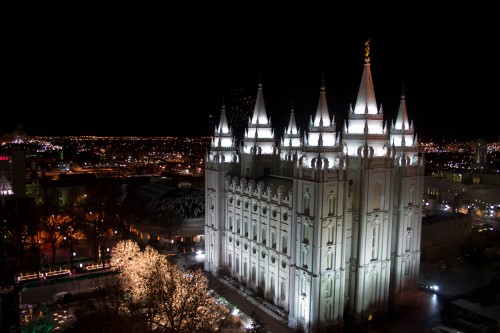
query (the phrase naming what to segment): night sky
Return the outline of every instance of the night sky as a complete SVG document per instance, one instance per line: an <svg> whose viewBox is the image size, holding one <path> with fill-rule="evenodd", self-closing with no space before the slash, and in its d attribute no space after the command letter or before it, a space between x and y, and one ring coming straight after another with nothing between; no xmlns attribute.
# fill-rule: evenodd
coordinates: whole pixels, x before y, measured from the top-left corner
<svg viewBox="0 0 500 333"><path fill-rule="evenodd" d="M45 9L42 16L35 10L14 12L5 33L3 80L5 84L0 122L0 134L20 130L29 135L86 135L189 136L212 135L214 128L209 123L210 116L219 117L223 99L235 89L242 89L255 98L259 79L262 83L267 110L275 128L277 137L281 137L293 103L300 129L306 129L306 122L316 109L322 76L325 83L330 112L335 118L338 131L342 128L350 103L354 104L363 69L365 40L371 39L371 67L377 103L383 105L385 118L391 121L395 117L404 85L409 118L413 122L420 140L454 139L458 140L482 138L496 141L500 134L497 118L499 112L496 55L496 21L493 8L454 8L453 15L444 9L439 12L422 8L403 8L399 5L388 14L378 15L370 8L298 8L283 12L253 5L251 11L207 9L171 9L105 8L101 10L69 10L63 14Z"/></svg>

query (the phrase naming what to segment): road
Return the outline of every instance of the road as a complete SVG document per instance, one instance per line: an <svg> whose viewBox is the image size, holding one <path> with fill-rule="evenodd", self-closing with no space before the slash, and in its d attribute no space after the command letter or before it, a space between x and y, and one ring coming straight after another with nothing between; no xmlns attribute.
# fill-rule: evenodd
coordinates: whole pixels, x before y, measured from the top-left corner
<svg viewBox="0 0 500 333"><path fill-rule="evenodd" d="M86 279L88 280L77 281L66 283L35 288L23 289L20 293L20 303L23 304L33 304L33 305L46 302L62 292L77 293L83 292L90 291L95 288L96 279Z"/></svg>
<svg viewBox="0 0 500 333"><path fill-rule="evenodd" d="M437 295L427 291L419 291L417 295L417 306L413 309L400 314L393 314L388 323L387 333L421 333L430 332L430 329L440 324L441 322L441 309L445 301Z"/></svg>

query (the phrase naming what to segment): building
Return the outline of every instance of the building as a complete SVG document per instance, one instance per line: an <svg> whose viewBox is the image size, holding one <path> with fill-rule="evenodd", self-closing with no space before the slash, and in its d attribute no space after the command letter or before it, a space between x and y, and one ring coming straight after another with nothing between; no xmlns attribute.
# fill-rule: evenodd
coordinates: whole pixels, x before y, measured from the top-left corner
<svg viewBox="0 0 500 333"><path fill-rule="evenodd" d="M205 190L205 270L213 275L228 274L287 312L289 326L299 331L320 332L344 327L348 322L357 325L367 325L384 317L389 311L411 305L417 290L420 260L420 245L424 167L424 155L420 153L413 125L408 118L404 93L401 98L397 117L388 127L382 107L377 105L370 67L369 48L367 47L363 72L355 105L349 109L348 118L340 132L332 119L327 103L325 84L321 84L317 109L304 133L299 130L292 107L289 123L280 141L276 139L264 102L263 83L259 83L253 113L248 123L242 142L238 144L228 123L224 104L206 159Z"/></svg>
<svg viewBox="0 0 500 333"><path fill-rule="evenodd" d="M26 198L25 174L25 158L24 147L14 144L0 149L0 195L4 200L6 197L15 198Z"/></svg>
<svg viewBox="0 0 500 333"><path fill-rule="evenodd" d="M193 252L204 249L204 191L200 189L189 187L175 187L157 182L152 182L138 186L135 186L132 193L134 200L139 201L144 207L145 211L145 215L150 217L150 221L141 221L144 223L133 223L131 231L135 235L141 244L147 244L155 246L159 250L170 252L173 251Z"/></svg>
<svg viewBox="0 0 500 333"><path fill-rule="evenodd" d="M429 263L436 262L453 258L458 257L470 247L472 232L472 228L473 220L471 215L443 211L432 215L424 216L422 220L421 245L421 261Z"/></svg>

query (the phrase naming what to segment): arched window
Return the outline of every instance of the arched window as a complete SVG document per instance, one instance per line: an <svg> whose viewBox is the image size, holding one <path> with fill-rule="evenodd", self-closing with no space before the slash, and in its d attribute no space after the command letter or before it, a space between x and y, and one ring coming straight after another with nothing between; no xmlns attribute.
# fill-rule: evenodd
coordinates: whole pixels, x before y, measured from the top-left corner
<svg viewBox="0 0 500 333"><path fill-rule="evenodd" d="M310 213L309 204L310 206L310 198L311 196L307 188L306 191L304 194L304 213L305 215L309 215Z"/></svg>
<svg viewBox="0 0 500 333"><path fill-rule="evenodd" d="M274 300L275 294L275 278L274 274L270 274L269 287L269 289L272 295L272 296Z"/></svg>
<svg viewBox="0 0 500 333"><path fill-rule="evenodd" d="M280 285L280 296L281 300L285 300L286 298L286 284L284 280L282 278Z"/></svg>
<svg viewBox="0 0 500 333"><path fill-rule="evenodd" d="M287 253L287 236L285 235L282 236L281 247L281 252L285 254Z"/></svg>
<svg viewBox="0 0 500 333"><path fill-rule="evenodd" d="M330 223L327 227L327 244L329 245L334 244L334 234L335 228L334 230L334 225Z"/></svg>
<svg viewBox="0 0 500 333"><path fill-rule="evenodd" d="M414 187L413 182L410 186L409 191L409 205L412 205L414 201Z"/></svg>
<svg viewBox="0 0 500 333"><path fill-rule="evenodd" d="M309 244L309 226L307 222L305 221L303 221L302 227L303 243L308 244Z"/></svg>
<svg viewBox="0 0 500 333"><path fill-rule="evenodd" d="M408 233L406 237L406 250L407 252L411 250L411 248L412 238L410 233Z"/></svg>
<svg viewBox="0 0 500 333"><path fill-rule="evenodd" d="M377 275L375 270L372 270L369 275L371 284L371 295L369 295L371 302L371 303L375 303L377 300L377 295L379 291L378 289L377 282Z"/></svg>
<svg viewBox="0 0 500 333"><path fill-rule="evenodd" d="M325 282L325 296L327 297L331 297L332 295L332 280L331 278L327 278Z"/></svg>
<svg viewBox="0 0 500 333"><path fill-rule="evenodd" d="M248 231L249 233L248 226L248 222L246 219L244 222L244 236L247 237L248 237Z"/></svg>
<svg viewBox="0 0 500 333"><path fill-rule="evenodd" d="M267 239L266 234L267 236L267 231L265 227L262 227L261 232L261 240L262 244L266 244Z"/></svg>
<svg viewBox="0 0 500 333"><path fill-rule="evenodd" d="M238 216L236 219L236 223L237 233L240 233L241 229L240 231L240 219Z"/></svg>
<svg viewBox="0 0 500 333"><path fill-rule="evenodd" d="M262 268L260 271L260 276L259 287L263 290L265 290L266 283L265 282L265 272Z"/></svg>
<svg viewBox="0 0 500 333"><path fill-rule="evenodd" d="M305 275L302 275L301 278L301 294L304 295L306 294L307 290L307 279Z"/></svg>
<svg viewBox="0 0 500 333"><path fill-rule="evenodd" d="M228 229L232 231L233 229L233 219L231 215L228 218Z"/></svg>
<svg viewBox="0 0 500 333"><path fill-rule="evenodd" d="M274 249L276 249L276 232L277 231L273 230L271 232L271 247Z"/></svg>
<svg viewBox="0 0 500 333"><path fill-rule="evenodd" d="M257 241L257 226L256 222L253 222L253 234L252 234L254 242L255 241Z"/></svg>
<svg viewBox="0 0 500 333"><path fill-rule="evenodd" d="M377 181L374 186L373 197L373 209L376 210L380 210L381 196L382 189L382 185L380 181Z"/></svg>
<svg viewBox="0 0 500 333"><path fill-rule="evenodd" d="M306 318L306 301L303 299L301 299L299 307L300 307L299 311L301 320L305 320Z"/></svg>
<svg viewBox="0 0 500 333"><path fill-rule="evenodd" d="M302 251L302 266L307 269L308 267L308 249L304 247Z"/></svg>
<svg viewBox="0 0 500 333"><path fill-rule="evenodd" d="M376 260L378 259L379 235L379 224L377 220L376 220L372 223L371 230L371 260Z"/></svg>
<svg viewBox="0 0 500 333"><path fill-rule="evenodd" d="M326 265L328 270L331 270L333 266L333 252L330 250L328 250L326 254Z"/></svg>
<svg viewBox="0 0 500 333"><path fill-rule="evenodd" d="M328 301L327 301L325 305L325 318L327 321L331 321L332 320L333 310L332 304Z"/></svg>
<svg viewBox="0 0 500 333"><path fill-rule="evenodd" d="M335 215L335 209L336 199L333 193L333 191L330 191L330 193L328 197L328 214L331 216Z"/></svg>
<svg viewBox="0 0 500 333"><path fill-rule="evenodd" d="M214 210L215 194L216 193L212 193L209 198L210 198L210 210L212 211Z"/></svg>
<svg viewBox="0 0 500 333"><path fill-rule="evenodd" d="M413 219L414 217L412 209L410 209L408 213L407 222L408 220L407 224L407 228L408 230L412 229L413 225Z"/></svg>

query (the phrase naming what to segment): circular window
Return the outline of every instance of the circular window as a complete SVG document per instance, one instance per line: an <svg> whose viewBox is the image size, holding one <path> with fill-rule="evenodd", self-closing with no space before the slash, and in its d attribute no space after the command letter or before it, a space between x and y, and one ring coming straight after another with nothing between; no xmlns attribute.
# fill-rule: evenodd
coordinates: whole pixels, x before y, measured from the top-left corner
<svg viewBox="0 0 500 333"><path fill-rule="evenodd" d="M254 246L252 250L252 253L255 254L256 252L256 247Z"/></svg>
<svg viewBox="0 0 500 333"><path fill-rule="evenodd" d="M285 260L282 260L281 264L282 268L286 268L286 264Z"/></svg>
<svg viewBox="0 0 500 333"><path fill-rule="evenodd" d="M231 244L232 240L232 237L230 235L229 237L229 241Z"/></svg>
<svg viewBox="0 0 500 333"><path fill-rule="evenodd" d="M239 246L240 244L240 242L238 238L236 241L236 245Z"/></svg>
<svg viewBox="0 0 500 333"><path fill-rule="evenodd" d="M288 217L288 212L285 210L283 213L283 220L286 221L287 221Z"/></svg>
<svg viewBox="0 0 500 333"><path fill-rule="evenodd" d="M275 218L277 215L277 211L275 207L273 207L272 212L272 216Z"/></svg>
<svg viewBox="0 0 500 333"><path fill-rule="evenodd" d="M254 203L253 206L253 210L256 211L257 211L258 207L257 203Z"/></svg>
<svg viewBox="0 0 500 333"><path fill-rule="evenodd" d="M271 255L271 262L274 263L275 263L276 259L275 255Z"/></svg>
<svg viewBox="0 0 500 333"><path fill-rule="evenodd" d="M265 204L262 208L262 214L265 214L263 215L267 214L267 207Z"/></svg>
<svg viewBox="0 0 500 333"><path fill-rule="evenodd" d="M247 250L248 248L248 243L245 242L244 245L244 249Z"/></svg>
<svg viewBox="0 0 500 333"><path fill-rule="evenodd" d="M232 204L233 202L233 198L231 195L229 198L229 203Z"/></svg>
<svg viewBox="0 0 500 333"><path fill-rule="evenodd" d="M264 259L266 256L266 254L263 250L261 253L261 257Z"/></svg>
<svg viewBox="0 0 500 333"><path fill-rule="evenodd" d="M247 201L249 200L245 201L245 208L248 208L249 206L249 202Z"/></svg>
<svg viewBox="0 0 500 333"><path fill-rule="evenodd" d="M239 197L236 202L237 206L239 207L241 203L241 201Z"/></svg>

